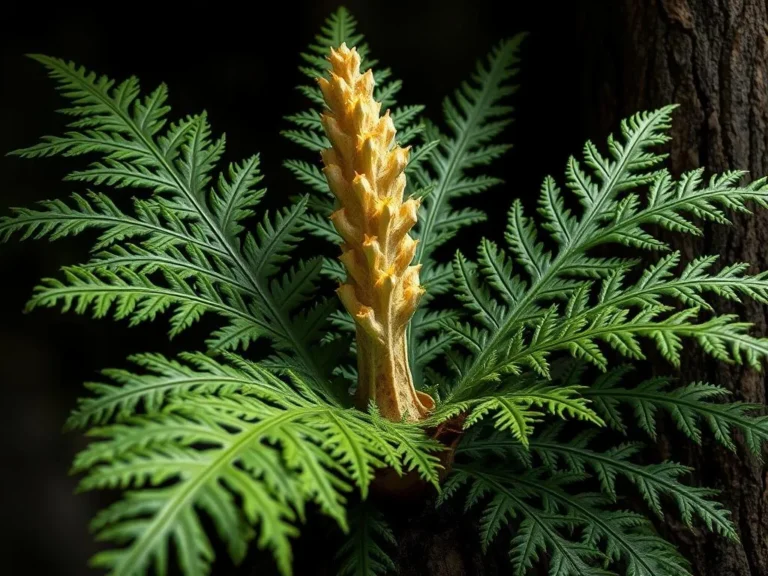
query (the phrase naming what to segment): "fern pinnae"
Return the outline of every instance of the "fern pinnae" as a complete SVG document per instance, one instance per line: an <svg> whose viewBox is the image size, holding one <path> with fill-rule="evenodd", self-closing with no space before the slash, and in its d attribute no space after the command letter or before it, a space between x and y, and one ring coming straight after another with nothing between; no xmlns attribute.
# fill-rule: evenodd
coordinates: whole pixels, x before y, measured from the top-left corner
<svg viewBox="0 0 768 576"><path fill-rule="evenodd" d="M299 200L292 206L276 213L275 218L271 219L266 215L256 229L257 239L245 243L245 251L256 264L252 272L256 278L266 278L273 275L280 264L288 259L287 253L292 243L298 240L296 234L301 217L306 207L307 197L305 196Z"/></svg>
<svg viewBox="0 0 768 576"><path fill-rule="evenodd" d="M95 162L88 169L73 173L72 178L95 182L106 182L115 187L134 186L149 188L161 197L157 201L186 206L204 231L207 244L232 267L225 273L244 280L263 305L269 321L258 320L254 325L269 326L259 334L275 336L280 344L292 350L321 387L326 381L300 334L301 329L280 307L270 290L266 276L277 271L276 265L285 261L284 250L298 239L293 229L306 201L301 201L278 216L276 226L266 221L257 229L262 245L249 234L245 236L243 253L235 243L236 233L243 230L235 221L251 214L251 208L264 192L252 186L260 180L257 158L251 157L238 166L231 165L228 180L221 176L217 193L221 200L208 207L204 191L212 179L210 172L222 153L223 138L209 142L210 129L204 114L188 118L160 140L166 150L156 143L155 136L164 121L159 114L168 108L152 104L154 98L164 98L164 91L152 93L144 106L153 110L154 121L148 121L138 100L138 83L134 78L117 88L113 96L107 92L114 83L54 58L35 56L65 88L67 96L80 99L83 104L71 112L93 129L103 131L103 135L120 134L120 139L135 142L135 150L127 160L125 153L110 156L110 149L94 149L108 154L105 162ZM116 294L125 287L127 303L143 293L159 305L159 298L170 298L157 310L162 310L176 298L185 301L195 301L227 316L252 321L255 315L241 303L233 310L217 298L212 301L188 294L182 283L172 283L182 288L182 294L177 294L173 288L162 289L122 267L119 276L103 271L109 283L102 283L97 276L88 276L95 284L92 289L81 288L88 303L88 292L97 293L99 289ZM68 299L77 292L54 285L49 292L42 291L30 302L54 304L59 294ZM156 316L153 312L133 317L139 320ZM125 285L126 281L137 282L138 289ZM179 156L175 162L169 150L176 150ZM182 320L176 324L183 328L189 322ZM229 341L239 342L239 337Z"/></svg>
<svg viewBox="0 0 768 576"><path fill-rule="evenodd" d="M233 163L229 166L227 177L222 173L219 177L217 189L219 194L210 194L209 201L218 220L219 225L229 237L234 237L243 232L244 228L239 222L253 214L253 208L266 192L266 188L254 189L255 185L263 179L260 170L260 158L257 153L239 164Z"/></svg>
<svg viewBox="0 0 768 576"><path fill-rule="evenodd" d="M523 576L531 565L531 561L535 556L537 547L545 547L552 550L552 564L551 573L560 576L606 576L610 573L593 565L594 560L603 558L603 554L599 551L563 538L557 529L562 524L574 524L575 519L557 515L554 511L544 512L533 507L526 499L530 494L530 487L523 486L512 488L503 476L473 468L457 466L457 471L462 475L466 475L475 483L481 483L483 487L509 500L520 514L525 516L525 522L536 526L540 541L527 549L526 555L520 555L520 546L513 546L511 553L517 574ZM528 543L522 543L525 548Z"/></svg>
<svg viewBox="0 0 768 576"><path fill-rule="evenodd" d="M127 239L140 238L159 247L169 244L191 244L201 248L212 254L226 257L226 252L205 240L192 224L181 219L161 201L134 199L134 206L137 216L123 213L106 194L89 191L85 194L72 193L71 205L60 199L40 201L39 206L43 209L13 208L13 216L0 217L0 238L7 243L13 234L19 234L19 240L47 238L52 241L79 234L90 227L104 230L93 245L91 250L102 250Z"/></svg>
<svg viewBox="0 0 768 576"><path fill-rule="evenodd" d="M732 427L739 430L743 435L749 450L758 460L762 459L763 447L768 440L768 416L764 414L764 406L756 403L737 401L723 402L716 401L730 396L731 392L720 386L699 382L683 385L669 389L674 379L666 377L659 377L643 381L633 388L617 387L622 374L631 368L625 367L615 371L614 377L599 379L596 384L585 391L584 395L592 400L598 413L602 414L614 429L623 431L625 427L623 419L617 408L619 404L627 404L633 407L638 426L652 438L656 439L656 412L663 408L673 419L678 428L699 445L703 441L699 423L705 420L718 442L734 453L737 449L731 431Z"/></svg>
<svg viewBox="0 0 768 576"><path fill-rule="evenodd" d="M630 209L606 230L605 240L619 240L625 244L633 245L631 233L640 233L639 225L653 223L675 231L698 235L702 234L700 228L692 224L682 225L680 220L665 220L664 216L676 213L683 210L691 212L700 218L726 225L731 223L713 203L717 202L729 209L738 212L749 212L744 200L752 201L761 207L768 207L768 181L765 177L757 178L739 189L739 194L727 194L728 189L745 173L738 171L733 171L711 176L708 187L701 189L691 189L690 182L701 182L702 168L683 174L677 186L673 185L666 170L661 170L656 178L656 189L661 188L664 192L657 192L654 198L644 210ZM666 244L651 237L639 235L638 240L652 241L649 248L663 249L668 248Z"/></svg>
<svg viewBox="0 0 768 576"><path fill-rule="evenodd" d="M731 539L739 540L735 527L718 502L708 500L707 496L718 495L718 491L702 488L684 486L677 481L676 477L690 472L691 468L672 462L642 466L626 460L629 451L617 450L603 454L584 448L570 446L568 443L540 442L532 441L531 448L535 451L548 451L555 454L564 454L572 458L576 457L584 464L588 463L598 469L602 466L614 474L622 474L636 484L649 507L661 518L662 509L658 493L665 493L675 498L685 522L689 528L693 527L693 513L697 513L709 528ZM611 496L615 497L615 489L612 482L602 483L609 488Z"/></svg>
<svg viewBox="0 0 768 576"><path fill-rule="evenodd" d="M508 261L493 241L483 238L478 249L478 258L483 274L491 286L495 288L508 303L513 305L523 297L525 286L519 277L513 274L512 263Z"/></svg>
<svg viewBox="0 0 768 576"><path fill-rule="evenodd" d="M644 532L650 525L646 517L613 508L616 494L612 487L615 479L615 470L609 468L610 480L610 492L606 495L583 493L572 495L560 485L569 475L557 469L557 459L545 447L553 446L556 450L573 445L575 454L569 455L566 449L561 454L572 474L583 475L587 463L600 473L603 460L594 458L595 454L579 453L575 448L583 443L577 439L562 443L556 440L557 433L552 434L548 429L538 434L539 438L531 441L530 450L538 455L546 468L552 468L552 479L544 477L540 468L520 473L509 471L498 473L460 466L460 474L477 478L480 482L489 481L491 500L487 512L499 506L499 501L518 491L520 498L542 497L546 501L557 504L557 508L541 514L543 518L552 517L558 507L565 507L571 522L584 527L583 543L596 547L602 539L606 542L607 561L614 562L625 560L629 563L627 574L650 576L667 575L671 576L690 575L687 563L672 546L657 536ZM529 452L519 450L519 442L497 432L490 436L468 437L456 454L472 453L479 458L484 452L502 455L517 453L528 470L532 465ZM520 557L526 558L534 537L526 538L522 525L515 540L522 538ZM612 464L614 460L606 453L603 459ZM648 474L652 481L656 473L649 468ZM686 488L680 485L680 492L685 493ZM558 425L551 430L559 430Z"/></svg>
<svg viewBox="0 0 768 576"><path fill-rule="evenodd" d="M434 359L442 355L449 350L454 341L453 334L443 332L430 338L425 338L417 347L414 354L414 360L417 366L421 367L425 366Z"/></svg>
<svg viewBox="0 0 768 576"><path fill-rule="evenodd" d="M243 450L256 439L264 436L269 427L276 424L268 421L261 425L256 425L213 459L201 466L197 476L191 478L167 501L153 518L149 526L144 528L129 550L115 562L115 553L97 555L94 560L95 565L102 565L101 559L107 560L115 574L130 573L146 565L150 553L154 549L165 546L164 533L172 526L177 514L184 514L182 506L191 499L197 490L204 490L207 483L215 481L223 468L228 468L239 451ZM277 533L281 536L271 542L278 556L280 567L283 573L289 573L290 559L287 555L289 547L284 534ZM185 569L190 573L203 573L202 569L187 565ZM253 483L245 482L241 484L251 493L256 490ZM258 509L269 511L275 504ZM112 529L107 533L117 534L116 530ZM262 535L269 534L270 530L264 530ZM176 526L183 526L183 522L178 522Z"/></svg>
<svg viewBox="0 0 768 576"><path fill-rule="evenodd" d="M387 549L397 545L393 532L380 512L367 503L362 503L351 511L351 522L354 528L350 532L349 538L341 546L336 554L336 558L341 561L338 574L342 576L374 576L391 572L397 570L395 563L389 555Z"/></svg>
<svg viewBox="0 0 768 576"><path fill-rule="evenodd" d="M601 533L617 551L621 557L625 557L629 565L627 575L659 576L663 574L691 576L685 567L685 562L677 553L664 544L660 537L649 540L638 540L634 534L617 529L619 525L611 523L611 519L622 516L622 512L609 513L597 510L582 501L587 497L575 498L557 487L541 482L532 482L524 476L516 475L504 480L522 483L534 492L538 492L566 507L578 518L590 525L589 531ZM648 523L642 516L633 516L631 522ZM659 572L671 566L676 572ZM661 558L656 558L655 553L666 552ZM648 549L643 544L652 544L653 549Z"/></svg>
<svg viewBox="0 0 768 576"><path fill-rule="evenodd" d="M146 417L130 416L121 423L94 428L91 434L102 438L78 457L77 469L89 471L82 484L83 489L113 485L154 485L172 478L179 480L169 488L157 488L145 493L163 501L155 516L142 521L145 528L123 552L111 554L116 572L122 566L136 572L148 558L163 556L166 530L190 513L190 504L206 497L207 490L234 490L247 499L250 492L259 491L259 503L245 502L252 522L258 515L265 522L274 522L273 513L286 504L294 511L277 525L265 526L262 534L278 558L282 573L289 573L290 548L279 534L296 534L291 522L301 513L306 501L314 501L346 531L345 494L357 486L364 499L375 470L394 458L403 469L416 469L437 481L437 458L429 453L438 447L398 423L369 421L364 412L344 410L328 404L297 374L289 375L290 384L255 364L230 354L232 362L224 365L205 355L189 355L185 365L154 355L139 360L161 377L136 377L121 371L115 374L120 380L147 383L139 392L139 397L153 406L164 405L163 412L151 411ZM123 389L103 386L106 402L86 407L75 418L76 422L106 419L114 409L129 416ZM278 476L291 472L297 474L299 485L288 490L269 476L259 479L268 464ZM286 471L274 470L277 460L271 463L250 452L256 450L280 450ZM191 447L198 442L219 447L193 451ZM105 536L129 529L118 522ZM180 524L194 527L197 521L190 517ZM241 462L251 479L234 463ZM130 515L147 512L138 506ZM130 494L121 506L130 506ZM222 535L225 539L236 538L237 534ZM194 546L199 550L204 540Z"/></svg>
<svg viewBox="0 0 768 576"><path fill-rule="evenodd" d="M577 224L568 214L561 223L551 223L550 231L561 244L553 260L535 238L535 229L530 221L522 218L520 201L513 203L507 236L515 256L526 269L531 280L524 297L511 306L502 326L490 332L487 348L476 358L476 365L455 389L460 394L470 394L477 382L475 371L486 370L488 356L530 317L543 314L536 301L543 298L551 284L563 281L559 278L572 260L575 264L587 248L612 240L615 230L610 223L615 214L610 207L618 205L615 195L642 184L658 182L666 177L664 171L642 172L662 160L663 155L643 151L647 148L669 139L663 131L668 127L669 115L674 105L631 118L622 125L626 145L609 138L609 147L614 155L614 161L595 160L596 151L590 149L588 163L595 164L604 180L600 189L571 159L567 169L569 186L576 192L585 210ZM596 329L600 330L603 323L606 335L618 349L637 357L640 350L631 338L624 342L616 339L621 329L652 336L666 357L674 364L676 360L679 336L695 338L707 352L724 361L746 362L753 367L759 367L758 359L768 351L763 342L746 334L747 325L733 321L735 316L726 315L698 324L684 322L686 318L695 316L696 307L661 320L657 314L642 313L633 317L609 316L611 308L624 315L620 303L601 296L601 303L577 317L566 319L562 327L562 334L571 334L570 345L578 343L579 354L588 351L583 346L588 346L592 357L598 361L598 350L589 334L594 328L585 329L583 337L578 335L578 323L591 318L599 319ZM728 286L728 269L720 277L694 276L698 267L684 271L680 279L668 279L669 286L646 275L647 284L654 287L645 294L652 299L672 294L690 305L695 303L697 291L712 291L733 295L736 286ZM763 205L768 192L761 183L727 192L735 180L734 174L712 178L713 190L700 190L684 179L681 185L688 195L686 209L701 210L697 194L717 196L719 202L741 206L746 199L754 199ZM558 200L551 200L555 184L545 181L540 199L545 215L552 212ZM760 298L764 274L760 274L742 292ZM581 282L560 285L560 291L572 292ZM623 303L636 304L631 289L625 292ZM657 198L673 197L666 186ZM635 294L640 298L645 285L640 283ZM637 174L625 173L625 168L636 170ZM658 218L648 218L644 222L657 222ZM658 268L651 269L664 274L668 271ZM733 346L733 355L726 350ZM644 210L634 209L641 215ZM592 276L591 271L581 274Z"/></svg>
<svg viewBox="0 0 768 576"><path fill-rule="evenodd" d="M620 168L628 164L633 153L639 155L639 151L634 148L643 145L648 145L643 136L666 126L672 107L666 107L655 112L633 119L633 124L640 123L640 129L635 125L624 124L623 129L629 132L630 139L626 146L615 148L620 154L611 177L604 186L604 192L597 203L589 204L585 213L574 232L570 243L562 247L544 273L539 272L538 280L529 286L525 296L511 311L503 327L493 335L485 352L481 353L474 366L484 366L483 360L507 334L516 324L519 317L528 312L528 308L534 304L542 288L546 287L547 283L555 278L560 266L579 250L579 240L589 231L601 205L608 200L610 189L621 174ZM464 383L460 383L456 390L456 394L466 387L472 388L471 380L477 377L473 373L464 377ZM646 158L646 164L656 163L661 160L660 156ZM511 238L525 238L516 234L521 228L513 227ZM648 139L654 144L664 140L663 135ZM517 204L513 204L513 214L520 212L520 208L514 209Z"/></svg>
<svg viewBox="0 0 768 576"><path fill-rule="evenodd" d="M94 254L91 260L81 266L82 269L96 272L108 270L114 271L127 270L132 270L143 275L154 273L160 269L172 270L178 273L183 277L195 277L205 278L214 283L219 283L251 296L259 296L253 288L226 274L226 267L222 261L214 257L209 259L194 245L188 245L184 252L174 247L165 248L165 255L159 255L152 251L137 245L127 243L120 246Z"/></svg>
<svg viewBox="0 0 768 576"><path fill-rule="evenodd" d="M517 260L530 275L533 285L541 280L551 265L551 255L544 251L544 246L537 238L535 225L533 220L524 216L522 202L517 199L513 202L510 214L510 222L505 235L505 239L517 256Z"/></svg>
<svg viewBox="0 0 768 576"><path fill-rule="evenodd" d="M517 51L524 35L520 35L496 45L488 56L486 62L478 62L473 85L464 84L455 96L459 109L448 97L444 101L444 111L447 121L454 132L454 139L444 139L440 153L433 155L430 163L436 174L434 191L429 197L425 217L417 228L416 232L420 241L415 258L416 262L426 262L433 249L446 240L446 234L457 227L451 226L435 236L436 226L453 213L448 201L455 197L483 190L501 182L497 179L473 180L463 174L465 170L472 167L474 160L468 153L477 151L484 156L483 164L489 161L501 151L507 149L509 145L502 145L498 150L483 146L511 120L507 117L501 119L497 117L511 110L499 106L499 102L513 90L507 85L512 76L516 73Z"/></svg>
<svg viewBox="0 0 768 576"><path fill-rule="evenodd" d="M489 295L477 281L477 267L468 261L458 252L453 259L454 274L457 279L456 286L458 293L458 298L463 301L466 307L474 312L476 318L493 329L498 327L504 316L505 310L494 302Z"/></svg>
<svg viewBox="0 0 768 576"><path fill-rule="evenodd" d="M582 397L580 386L557 387L538 382L528 383L522 382L516 387L479 396L470 400L446 404L434 414L429 422L441 423L460 413L467 414L462 427L466 430L479 426L488 414L492 414L494 428L499 431L509 431L512 437L524 447L528 446L529 439L533 434L537 424L543 421L545 415L554 415L563 419L570 418L589 422L600 427L605 425L603 420L589 405L590 401Z"/></svg>
<svg viewBox="0 0 768 576"><path fill-rule="evenodd" d="M121 420L135 413L137 404L143 403L146 411L151 413L164 404L165 396L193 390L205 389L212 392L221 388L234 389L253 385L252 380L221 370L196 374L188 367L178 361L168 360L157 354L138 354L128 358L133 364L152 370L148 375L138 376L125 369L103 369L102 374L120 385L116 386L97 382L89 382L84 385L97 395L80 400L78 408L69 416L65 427L67 430L84 427L91 424L100 424L112 419ZM180 357L187 362L200 362L202 356L198 354L184 354Z"/></svg>

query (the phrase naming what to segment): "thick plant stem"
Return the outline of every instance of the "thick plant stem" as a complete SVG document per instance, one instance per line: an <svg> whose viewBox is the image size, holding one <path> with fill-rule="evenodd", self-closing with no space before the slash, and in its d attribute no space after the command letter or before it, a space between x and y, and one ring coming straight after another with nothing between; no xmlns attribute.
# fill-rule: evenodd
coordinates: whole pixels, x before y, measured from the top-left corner
<svg viewBox="0 0 768 576"><path fill-rule="evenodd" d="M408 359L406 328L424 291L419 282L419 266L411 266L417 243L408 233L416 222L419 204L416 199L402 200L407 178L404 173L410 149L395 145L395 129L388 110L380 117L381 104L373 98L374 80L371 69L360 74L360 57L355 49L342 44L338 49L331 49L329 59L331 66L329 77L318 80L327 108L320 118L332 147L323 151L324 173L339 207L330 217L343 242L341 260L347 271L347 280L336 290L344 306L356 323L358 370L357 403L363 409L373 401L384 418L413 421L423 419L435 404L430 396L415 390Z"/></svg>

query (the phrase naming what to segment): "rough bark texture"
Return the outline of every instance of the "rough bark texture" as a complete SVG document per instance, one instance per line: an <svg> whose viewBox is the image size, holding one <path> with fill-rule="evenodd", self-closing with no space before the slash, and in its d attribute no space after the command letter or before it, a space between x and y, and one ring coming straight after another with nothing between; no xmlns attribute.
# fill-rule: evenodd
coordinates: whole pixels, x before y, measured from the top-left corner
<svg viewBox="0 0 768 576"><path fill-rule="evenodd" d="M710 171L748 169L752 177L768 175L768 3L764 0L623 0L615 4L608 15L603 8L585 16L594 30L584 56L591 69L592 81L586 81L585 105L587 132L596 138L615 130L618 119L638 111L676 102L669 166L674 174L701 166ZM722 501L731 510L743 544L739 545L703 531L692 533L684 527L668 524L663 530L693 562L693 573L698 576L760 576L768 574L768 471L748 456L742 443L736 457L709 440L699 449L669 430L662 441L662 455L684 461L698 470L691 481L723 490ZM724 262L747 261L753 265L753 271L768 269L768 215L763 209L750 216L734 217L732 227L706 226L702 239L669 238L687 259L704 254L721 254ZM679 373L687 381L704 380L733 389L733 398L754 402L766 401L766 376L709 362L695 347L689 347ZM768 311L761 305L732 306L718 301L719 312L736 312L755 324L755 331L766 335ZM659 362L659 371L670 372L669 367Z"/></svg>

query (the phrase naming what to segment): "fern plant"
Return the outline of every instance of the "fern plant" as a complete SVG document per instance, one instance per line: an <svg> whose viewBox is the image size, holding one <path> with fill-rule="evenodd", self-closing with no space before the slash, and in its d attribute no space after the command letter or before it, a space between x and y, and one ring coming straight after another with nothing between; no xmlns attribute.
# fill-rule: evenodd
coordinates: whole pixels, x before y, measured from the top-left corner
<svg viewBox="0 0 768 576"><path fill-rule="evenodd" d="M205 113L172 120L166 85L144 93L135 77L118 82L52 56L36 55L68 101L69 131L15 152L21 158L90 156L92 161L67 176L85 190L31 207L15 208L0 220L0 238L53 239L96 231L89 260L66 268L34 289L28 308L50 307L135 324L167 319L171 338L209 315L218 323L199 348L168 357L144 350L129 357L130 367L106 369L73 410L66 428L86 431L93 440L73 462L85 490L119 488L124 496L93 519L96 537L110 544L92 562L112 574L167 573L173 565L190 575L211 573L214 531L238 564L253 546L270 551L279 574L293 573L293 545L312 509L334 520L345 540L331 560L341 574L384 574L393 571L395 534L371 492L399 493L415 483L438 493L437 506L462 495L468 510L478 509L479 544L485 551L504 534L513 573L523 575L545 560L551 575L690 575L688 559L656 532L653 517L676 512L685 524L737 539L737 531L714 490L681 482L689 469L673 461L646 462L642 443L626 437L633 428L655 440L657 419L667 414L692 442L701 442L706 431L731 451L737 431L758 459L768 438L768 418L758 405L727 401L728 391L705 382L678 382L671 375L633 383L630 369L653 348L675 368L684 343L697 345L718 361L761 368L768 346L739 316L716 314L713 297L768 303L768 272L749 275L746 262L717 266L717 257L704 255L684 265L658 231L699 234L702 219L728 225L728 212L768 206L768 182L763 177L743 185L741 171L705 176L699 169L674 179L662 165L674 105L634 114L603 149L589 141L567 164L563 182L544 178L533 219L520 200L512 201L503 238L482 240L475 256L456 251L451 261L441 261L438 250L462 228L485 220L482 210L456 207L455 199L502 189L503 181L484 171L510 147L500 139L514 112L510 102L522 35L503 41L478 62L475 72L445 103L439 124L421 105L396 103L400 82L374 60L350 13L341 8L329 17L309 49L301 53L307 108L287 116L284 136L297 144L297 156L284 164L307 189L274 214L258 213L264 190L258 154L224 164L225 136L215 137ZM299 259L299 245L311 237L310 258ZM641 265L641 251L659 255L651 265ZM606 245L635 256L604 256ZM460 431L458 442L445 440L448 429Z"/></svg>

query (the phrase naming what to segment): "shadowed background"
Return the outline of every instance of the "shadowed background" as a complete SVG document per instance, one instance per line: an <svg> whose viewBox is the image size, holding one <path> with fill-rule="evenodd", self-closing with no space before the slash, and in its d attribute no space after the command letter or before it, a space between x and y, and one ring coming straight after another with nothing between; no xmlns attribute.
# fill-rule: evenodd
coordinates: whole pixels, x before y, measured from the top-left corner
<svg viewBox="0 0 768 576"><path fill-rule="evenodd" d="M59 134L66 120L54 110L64 104L41 66L23 55L36 52L69 59L118 80L136 74L145 90L168 83L173 117L207 109L214 132L227 134L226 162L260 152L268 195L263 207L280 206L301 188L280 162L305 152L278 134L289 125L282 117L306 106L294 86L305 79L298 71L299 55L338 2L289 0L239 11L206 5L204 12L189 8L157 14L144 7L102 5L98 9L38 8L5 18L0 86L0 150L1 154L34 144L43 134ZM86 525L104 501L99 493L74 495L77 479L67 474L74 455L86 444L80 433L63 434L61 427L88 379L96 379L101 368L126 366L126 355L147 351L172 353L200 344L194 330L170 343L165 319L130 329L126 323L82 317L54 309L22 313L32 289L41 277L56 275L60 266L83 261L88 245L85 238L0 244L0 376L4 399L0 434L3 442L2 539L5 574L88 574L87 559L98 549ZM472 202L490 212L489 224L473 227L440 253L445 257L458 245L472 252L481 234L502 238L505 212L516 195L530 201L548 172L561 180L568 153L578 153L586 136L604 140L605 134L589 134L585 127L596 124L580 111L600 115L589 103L594 99L593 62L587 51L601 49L601 39L584 42L585 25L600 2L566 2L555 8L546 2L356 2L346 1L377 58L405 82L398 102L427 104L429 118L442 122L441 100L472 74L475 62L502 38L525 30L530 33L523 46L519 90L513 100L517 113L505 139L516 146L492 170L508 182ZM85 158L24 160L0 155L0 215L11 206L29 205L40 199L64 198L79 187L60 181L66 172L84 164ZM214 574L229 566L225 558Z"/></svg>

